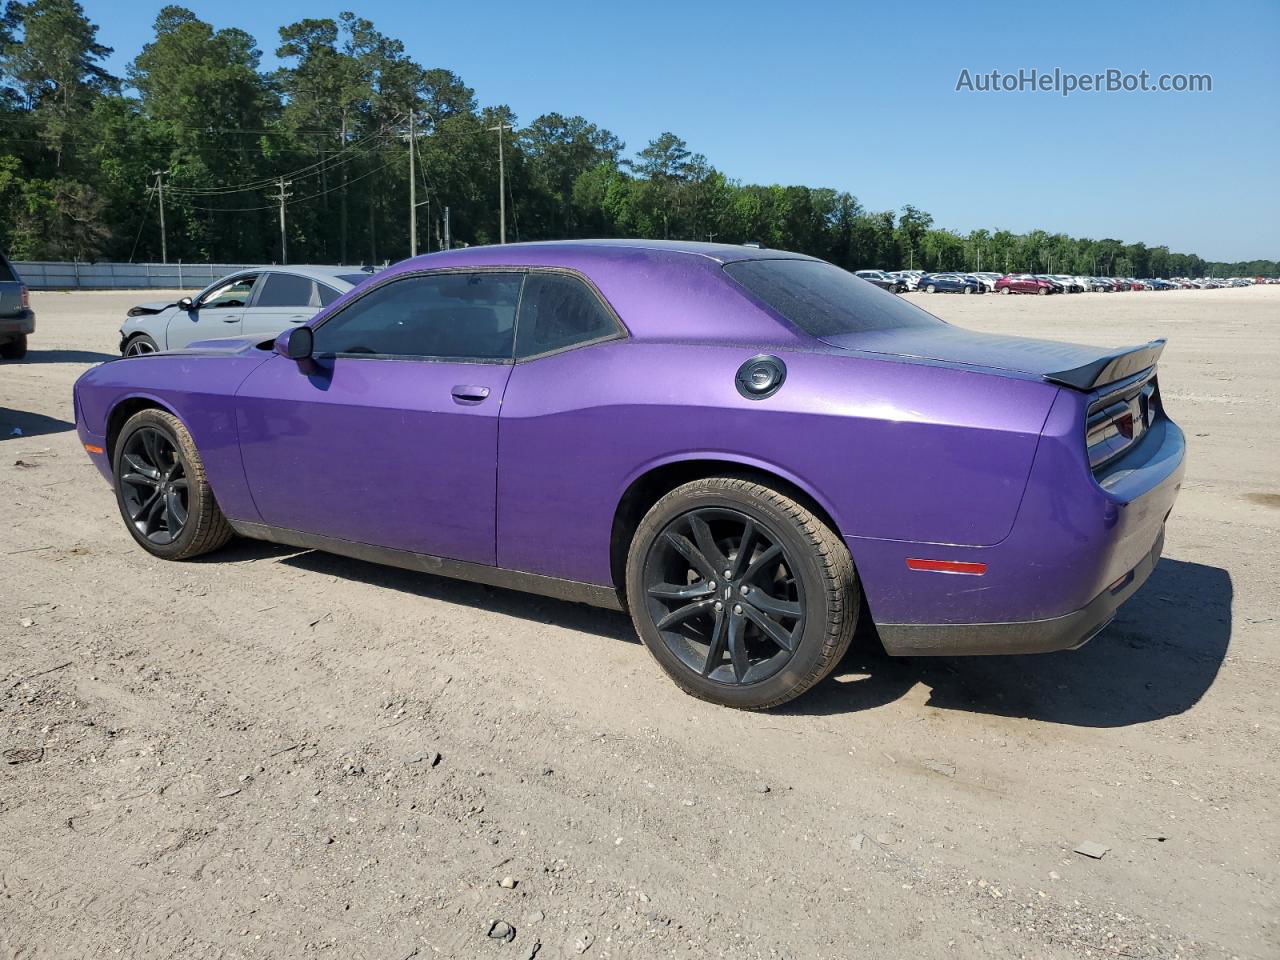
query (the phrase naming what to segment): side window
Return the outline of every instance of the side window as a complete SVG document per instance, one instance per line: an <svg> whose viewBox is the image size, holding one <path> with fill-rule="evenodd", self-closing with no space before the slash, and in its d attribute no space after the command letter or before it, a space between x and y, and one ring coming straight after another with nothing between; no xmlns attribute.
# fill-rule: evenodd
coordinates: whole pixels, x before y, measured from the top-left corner
<svg viewBox="0 0 1280 960"><path fill-rule="evenodd" d="M527 278L521 304L516 347L516 357L526 358L605 337L618 332L617 324L595 293L579 278L565 274L533 273Z"/></svg>
<svg viewBox="0 0 1280 960"><path fill-rule="evenodd" d="M268 273L264 279L265 284L255 303L255 307L305 307L311 304L313 280L292 274L276 273Z"/></svg>
<svg viewBox="0 0 1280 960"><path fill-rule="evenodd" d="M320 325L315 332L315 350L317 354L364 355L472 360L511 360L517 311L523 274L478 272L411 276L389 282L358 299Z"/></svg>
<svg viewBox="0 0 1280 960"><path fill-rule="evenodd" d="M251 276L237 278L215 289L201 299L200 304L201 309L210 309L242 307L247 303L255 281L257 277Z"/></svg>
<svg viewBox="0 0 1280 960"><path fill-rule="evenodd" d="M318 291L319 301L320 306L328 306L338 299L342 294L338 291L322 283L317 282L316 286Z"/></svg>

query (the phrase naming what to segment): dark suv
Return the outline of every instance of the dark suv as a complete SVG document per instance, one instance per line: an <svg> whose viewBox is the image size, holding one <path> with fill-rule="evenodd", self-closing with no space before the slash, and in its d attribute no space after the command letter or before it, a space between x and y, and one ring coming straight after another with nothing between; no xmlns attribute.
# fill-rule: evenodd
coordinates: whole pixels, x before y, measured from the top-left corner
<svg viewBox="0 0 1280 960"><path fill-rule="evenodd" d="M30 309L28 291L4 255L0 252L0 359L21 359L26 356L28 335L34 332L35 323L34 312Z"/></svg>

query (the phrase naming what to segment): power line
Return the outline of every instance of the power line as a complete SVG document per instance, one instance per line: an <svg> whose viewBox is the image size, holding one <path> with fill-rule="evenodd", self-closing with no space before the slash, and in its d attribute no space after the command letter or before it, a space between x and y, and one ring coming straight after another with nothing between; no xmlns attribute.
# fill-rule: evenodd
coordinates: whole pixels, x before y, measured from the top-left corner
<svg viewBox="0 0 1280 960"><path fill-rule="evenodd" d="M362 156L367 156L369 151L362 154L350 153L375 138L384 137L388 129L384 127L344 147L331 157L323 157L319 160L296 170L281 175L287 177L297 179L336 168ZM234 186L221 186L205 188L179 187L170 189L186 196L215 196L254 191L264 189L274 184L280 175L258 179ZM344 153L349 153L344 159L338 160Z"/></svg>
<svg viewBox="0 0 1280 960"><path fill-rule="evenodd" d="M277 209L277 203L256 206L228 208L194 206L190 209L206 212L213 212L217 213L226 212L251 212ZM342 189L344 185L340 184L288 202L286 206L293 206ZM344 186L348 186L384 170L391 166L396 162L394 158L381 166L354 178L349 179Z"/></svg>

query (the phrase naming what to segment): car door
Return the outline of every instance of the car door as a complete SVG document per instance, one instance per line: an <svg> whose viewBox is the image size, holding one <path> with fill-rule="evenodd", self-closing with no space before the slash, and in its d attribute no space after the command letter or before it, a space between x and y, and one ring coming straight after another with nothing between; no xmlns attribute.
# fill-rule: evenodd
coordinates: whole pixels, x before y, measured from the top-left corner
<svg viewBox="0 0 1280 960"><path fill-rule="evenodd" d="M190 310L176 308L166 327L166 349L182 348L197 340L236 336L240 333L245 309L253 294L258 274L238 274L226 278L203 291L194 302Z"/></svg>
<svg viewBox="0 0 1280 960"><path fill-rule="evenodd" d="M241 329L243 335L261 335L264 339L276 336L289 326L303 324L315 315L321 304L315 281L309 277L283 271L272 271L264 274L249 305L245 311Z"/></svg>
<svg viewBox="0 0 1280 960"><path fill-rule="evenodd" d="M602 546L597 529L581 521L586 507L612 510L614 491L599 483L589 465L607 454L607 443L583 450L582 425L610 421L609 409L575 406L573 390L566 392L565 384L590 383L595 377L626 378L635 372L615 350L627 331L597 291L575 273L534 271L526 279L517 322L516 362L503 401L498 472L498 565L504 568L589 582Z"/></svg>
<svg viewBox="0 0 1280 960"><path fill-rule="evenodd" d="M494 564L498 414L512 366L515 316L524 274L511 271L475 270L402 274L381 282L316 323L314 358L297 362L274 354L247 378L237 393L237 422L246 477L262 522L274 527L479 564Z"/></svg>

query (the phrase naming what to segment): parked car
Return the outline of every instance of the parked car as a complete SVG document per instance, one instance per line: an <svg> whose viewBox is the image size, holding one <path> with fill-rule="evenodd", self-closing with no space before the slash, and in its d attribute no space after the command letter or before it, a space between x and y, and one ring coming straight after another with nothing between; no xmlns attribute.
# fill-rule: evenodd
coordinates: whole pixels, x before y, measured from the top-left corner
<svg viewBox="0 0 1280 960"><path fill-rule="evenodd" d="M930 293L958 293L969 294L981 292L981 285L976 279L963 277L955 274L943 273L925 274L919 279L917 289Z"/></svg>
<svg viewBox="0 0 1280 960"><path fill-rule="evenodd" d="M893 274L903 281L907 291L915 291L918 287L919 279L924 275L924 271L912 270L901 270Z"/></svg>
<svg viewBox="0 0 1280 960"><path fill-rule="evenodd" d="M877 270L860 270L855 272L856 276L893 293L901 293L906 287L905 283L898 278Z"/></svg>
<svg viewBox="0 0 1280 960"><path fill-rule="evenodd" d="M193 297L139 304L130 309L121 329L120 353L128 357L181 348L197 340L251 334L266 341L288 327L303 323L372 274L353 267L282 266L239 271L219 279Z"/></svg>
<svg viewBox="0 0 1280 960"><path fill-rule="evenodd" d="M30 306L28 289L6 257L0 252L0 358L12 360L24 359L28 348L28 338L35 330L35 316Z"/></svg>
<svg viewBox="0 0 1280 960"><path fill-rule="evenodd" d="M149 554L176 561L213 551L236 534L630 611L637 633L665 671L688 693L725 705L760 709L789 701L819 681L842 659L865 603L890 655L1021 653L1075 648L1101 630L1153 570L1183 472L1183 434L1165 415L1156 378L1163 340L1123 350L967 332L826 262L796 254L726 245L626 240L503 245L429 254L399 263L264 347L256 334L100 364L81 376L73 391L77 430L90 459L112 486L126 530Z"/></svg>
<svg viewBox="0 0 1280 960"><path fill-rule="evenodd" d="M997 281L995 288L997 292L1007 295L1013 293L1047 294L1061 292L1060 286L1042 278L1027 274L1015 274L1004 277Z"/></svg>

